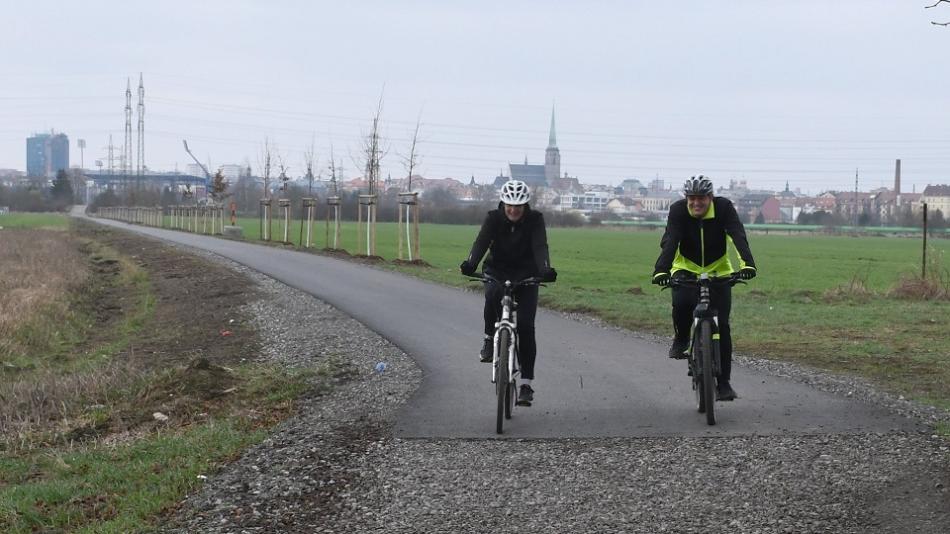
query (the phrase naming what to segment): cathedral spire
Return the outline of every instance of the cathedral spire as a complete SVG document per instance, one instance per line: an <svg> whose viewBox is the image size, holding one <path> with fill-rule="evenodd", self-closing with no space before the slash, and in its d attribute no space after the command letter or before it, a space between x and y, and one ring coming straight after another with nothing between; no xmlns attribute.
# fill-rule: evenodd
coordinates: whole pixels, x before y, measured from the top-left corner
<svg viewBox="0 0 950 534"><path fill-rule="evenodd" d="M545 151L545 163L544 168L545 180L549 186L554 183L554 181L560 177L560 153L556 143L555 122L555 109L552 103L551 122L548 147Z"/></svg>

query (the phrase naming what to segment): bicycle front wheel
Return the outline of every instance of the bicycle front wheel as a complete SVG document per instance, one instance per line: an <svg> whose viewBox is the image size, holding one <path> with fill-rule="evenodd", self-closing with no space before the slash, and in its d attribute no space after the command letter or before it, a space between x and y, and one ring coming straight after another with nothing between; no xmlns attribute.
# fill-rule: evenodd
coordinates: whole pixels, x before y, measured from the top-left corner
<svg viewBox="0 0 950 534"><path fill-rule="evenodd" d="M716 424L714 409L715 393L715 382L713 365L713 353L712 326L709 320L703 320L700 325L700 329L699 342L696 355L701 363L702 371L702 404L705 405L705 413L708 426Z"/></svg>
<svg viewBox="0 0 950 534"><path fill-rule="evenodd" d="M508 356L511 340L509 330L502 330L499 335L499 339L495 361L496 369L496 393L497 399L496 434L502 434L507 404L511 398L510 386L511 378L509 374Z"/></svg>

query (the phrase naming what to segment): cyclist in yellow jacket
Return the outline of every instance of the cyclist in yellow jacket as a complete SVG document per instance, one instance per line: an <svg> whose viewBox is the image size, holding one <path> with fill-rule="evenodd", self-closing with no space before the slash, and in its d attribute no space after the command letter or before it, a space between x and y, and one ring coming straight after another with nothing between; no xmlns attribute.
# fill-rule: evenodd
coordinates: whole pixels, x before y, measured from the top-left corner
<svg viewBox="0 0 950 534"><path fill-rule="evenodd" d="M683 192L686 198L673 203L670 207L666 228L660 243L661 253L655 264L653 283L665 287L670 284L671 278L694 277L704 272L713 277L727 276L734 272L728 252L730 242L737 250L740 264L738 274L741 279L747 280L756 276L755 265L743 225L730 199L713 196L713 182L701 175L689 179L685 182ZM730 384L732 356L732 344L729 317L731 306L731 288L727 285L718 287L711 293L711 303L718 311L720 339L721 373L717 385L717 400L734 400L737 396ZM674 338L668 354L670 358L681 359L686 357L693 311L698 301L698 288L673 287L672 293Z"/></svg>

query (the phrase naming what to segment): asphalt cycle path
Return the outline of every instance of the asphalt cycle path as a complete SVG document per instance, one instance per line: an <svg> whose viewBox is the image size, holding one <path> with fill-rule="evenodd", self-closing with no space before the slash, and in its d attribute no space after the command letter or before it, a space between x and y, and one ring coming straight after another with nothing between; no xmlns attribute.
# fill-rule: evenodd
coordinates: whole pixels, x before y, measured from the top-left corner
<svg viewBox="0 0 950 534"><path fill-rule="evenodd" d="M503 438L628 437L665 436L713 436L877 432L916 429L916 423L860 401L825 393L805 385L735 364L732 381L741 397L736 401L716 404L717 425L708 426L703 415L697 413L685 362L668 359L667 346L623 330L582 322L558 313L540 309L536 321L539 348L535 381L535 404L531 407L516 407L511 420L506 422ZM94 218L99 223L209 251L230 259L319 298L368 326L411 356L423 370L423 382L410 400L401 410L394 433L401 437L452 438L495 438L495 397L490 365L477 361L481 345L483 299L479 283L470 292L423 281L406 275L330 257L250 243ZM558 283L570 282L570 272L562 272Z"/></svg>

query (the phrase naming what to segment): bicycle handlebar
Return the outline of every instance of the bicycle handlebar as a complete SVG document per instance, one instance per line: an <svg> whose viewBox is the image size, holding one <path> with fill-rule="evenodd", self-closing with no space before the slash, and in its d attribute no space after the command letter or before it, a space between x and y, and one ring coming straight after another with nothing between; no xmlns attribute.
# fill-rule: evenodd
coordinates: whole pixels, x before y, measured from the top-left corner
<svg viewBox="0 0 950 534"><path fill-rule="evenodd" d="M496 283L504 285L506 281L501 280L486 273L481 273L477 276L473 275L469 275L470 281L476 281L484 283ZM511 282L512 288L535 285L540 286L544 286L543 281L540 277L529 277L519 281Z"/></svg>
<svg viewBox="0 0 950 534"><path fill-rule="evenodd" d="M747 282L739 277L738 272L734 272L729 275L722 277L708 277L705 282L712 287L717 286L728 285L731 287L737 284L746 284ZM690 277L688 278L671 278L668 287L699 287L703 284L703 280L698 277ZM661 289L665 290L666 286Z"/></svg>

